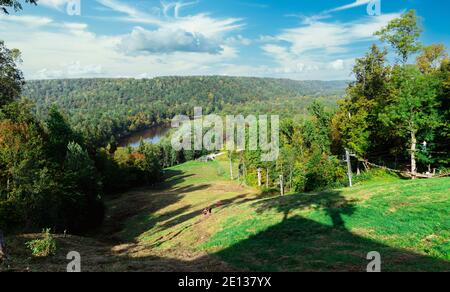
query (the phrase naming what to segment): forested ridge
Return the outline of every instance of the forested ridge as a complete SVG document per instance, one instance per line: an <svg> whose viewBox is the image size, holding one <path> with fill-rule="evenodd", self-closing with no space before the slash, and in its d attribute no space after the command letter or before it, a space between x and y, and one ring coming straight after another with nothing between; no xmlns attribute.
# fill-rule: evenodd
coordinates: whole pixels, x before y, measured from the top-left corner
<svg viewBox="0 0 450 292"><path fill-rule="evenodd" d="M266 113L274 113L290 117L295 113L300 113L316 99L331 107L335 107L337 100L343 96L348 82L344 81L296 81L285 79L257 78L214 76L200 76L198 77L162 77L151 79L81 79L29 81L24 88L23 95L35 102L38 116L45 117L50 107L56 105L67 114L77 130L88 132L90 137L99 144L112 143L122 136L166 121L179 114L192 115L194 107L202 107L204 112L251 114Z"/></svg>

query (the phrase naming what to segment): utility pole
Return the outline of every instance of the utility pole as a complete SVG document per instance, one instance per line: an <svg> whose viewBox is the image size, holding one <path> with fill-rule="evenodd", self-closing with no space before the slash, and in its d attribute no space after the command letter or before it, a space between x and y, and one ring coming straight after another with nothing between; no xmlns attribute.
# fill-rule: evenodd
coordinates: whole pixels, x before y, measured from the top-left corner
<svg viewBox="0 0 450 292"><path fill-rule="evenodd" d="M280 186L281 196L284 196L284 179L283 175L280 175Z"/></svg>
<svg viewBox="0 0 450 292"><path fill-rule="evenodd" d="M348 173L349 185L351 187L353 186L352 179L352 169L351 164L350 153L348 149L346 149L346 160L348 169Z"/></svg>

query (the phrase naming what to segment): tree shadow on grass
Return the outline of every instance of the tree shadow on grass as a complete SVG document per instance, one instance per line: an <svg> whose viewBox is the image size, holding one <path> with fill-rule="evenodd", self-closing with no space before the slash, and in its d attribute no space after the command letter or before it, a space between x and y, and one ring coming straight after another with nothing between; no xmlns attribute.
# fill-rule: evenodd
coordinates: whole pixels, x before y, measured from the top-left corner
<svg viewBox="0 0 450 292"><path fill-rule="evenodd" d="M28 266L33 271L65 271L68 262L65 257L69 251L75 250L81 253L82 259L82 271L89 272L107 271L140 272L230 272L243 271L266 272L295 271L338 272L365 272L369 262L366 258L368 252L375 251L381 253L381 270L385 272L410 271L430 271L441 272L450 271L450 262L400 249L394 248L359 236L340 228L329 226L298 216L293 216L261 232L220 251L210 254L190 254L182 252L177 256L167 257L164 252L149 254L146 250L147 246L137 246L119 249L104 244L100 244L91 239L79 239L75 237L64 238L60 235L57 239L58 248L56 256L47 259L31 258L24 260L30 254L26 250L25 243L28 239L22 239L14 245L9 242L10 250L10 259L18 258L22 260L0 267L0 271L26 271Z"/></svg>
<svg viewBox="0 0 450 292"><path fill-rule="evenodd" d="M273 211L283 214L282 222L235 244L215 254L229 264L240 269L255 271L365 271L368 263L366 257L369 252L376 251L381 253L384 271L450 271L450 262L391 247L357 235L347 230L343 216L351 216L355 211L355 200L350 200L337 191L328 191L315 194L294 195L257 202L253 206L257 208L257 213L262 214L269 211ZM332 225L327 225L296 215L292 216L291 213L306 210L323 210L330 219Z"/></svg>
<svg viewBox="0 0 450 292"><path fill-rule="evenodd" d="M138 271L179 271L184 272L215 271L350 271L365 272L369 262L366 258L369 252L376 251L380 253L382 258L382 271L450 271L450 262L440 259L389 246L353 233L346 228L344 217L354 215L356 202L345 197L339 191L328 191L315 194L293 195L263 200L252 204L258 215L274 212L282 214L282 221L234 244L224 248L220 245L209 250L217 250L210 254L198 252L181 251L177 258L170 258L164 255L164 251L159 252L139 244L132 244L118 251L109 251L107 258L99 264L87 261L88 269L97 270ZM131 227L130 238L137 237L157 224L163 222L158 228L166 229L179 225L181 229L156 243L170 241L178 232L195 231L194 225L210 218L202 217L201 210L185 213L191 206L185 206L176 210L162 214L155 218L151 217ZM202 186L186 186L179 188L172 188L171 192L158 194L156 196L168 196L161 206L166 206L178 201L182 193ZM330 224L323 224L301 216L301 211L320 210L330 218ZM216 203L216 208L225 207L230 204L248 202L255 199L249 198L244 194ZM147 214L153 214L151 208L142 210ZM198 216L200 220L190 220ZM230 236L235 236L230 228Z"/></svg>
<svg viewBox="0 0 450 292"><path fill-rule="evenodd" d="M381 271L450 271L450 262L440 259L389 246L350 232L344 224L343 216L350 216L354 211L354 202L348 200L338 192L324 192L314 195L296 195L260 201L253 204L259 214L276 211L284 215L282 221L227 247L216 246L219 250L211 253L181 250L168 257L164 250L152 249L145 245L129 243L120 248L104 243L88 242L84 239L58 237L58 255L49 259L34 259L29 262L18 261L12 268L20 271L29 266L33 269L41 271L64 271L67 263L65 256L71 250L79 251L82 256L82 271L151 271L204 272L237 271L272 272L285 271L318 271L322 272L337 271L365 272L369 262L366 258L369 252L376 251L381 254ZM303 217L295 212L308 209L323 209L330 218L330 224L324 224ZM24 240L12 248L12 257L24 258L25 250ZM164 215L173 218L187 210L180 209ZM224 203L238 202L244 198L238 195L234 200L230 200ZM186 217L181 218L188 221L190 216L198 216L197 211ZM168 221L168 226L176 223ZM239 236L232 233L228 236ZM192 226L186 226L190 231Z"/></svg>
<svg viewBox="0 0 450 292"><path fill-rule="evenodd" d="M257 271L346 271L365 272L369 262L366 258L369 252L376 251L381 254L382 264L382 271L450 271L450 262L427 256L421 255L405 250L394 248L351 233L344 228L338 228L321 224L299 216L295 216L284 220L280 223L271 227L266 230L223 250L216 253L219 258L234 267L245 270Z"/></svg>
<svg viewBox="0 0 450 292"><path fill-rule="evenodd" d="M340 191L325 191L318 193L310 194L292 195L264 200L253 205L259 214L272 210L283 214L283 220L286 220L291 212L296 211L300 211L305 209L322 210L331 218L334 227L339 228L345 228L345 223L342 217L344 215L351 216L355 211L355 204L358 200L350 200L342 195Z"/></svg>
<svg viewBox="0 0 450 292"><path fill-rule="evenodd" d="M165 172L165 177L169 182L158 185L151 189L147 188L138 188L111 200L107 204L108 213L103 226L97 237L106 241L119 242L125 239L133 239L151 228L161 220L177 216L185 212L190 207L186 206L177 210L164 214L162 218L152 215L161 210L180 201L184 197L184 193L188 193L206 189L211 186L207 184L197 185L187 185L176 189L175 186L185 182L192 175L187 175L181 171L170 170Z"/></svg>

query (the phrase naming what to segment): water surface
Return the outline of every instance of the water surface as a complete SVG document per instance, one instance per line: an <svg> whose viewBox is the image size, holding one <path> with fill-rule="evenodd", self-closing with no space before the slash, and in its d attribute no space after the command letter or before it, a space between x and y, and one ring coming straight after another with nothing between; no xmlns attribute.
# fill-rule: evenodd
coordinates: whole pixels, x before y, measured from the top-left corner
<svg viewBox="0 0 450 292"><path fill-rule="evenodd" d="M141 141L142 140L148 143L152 143L153 144L158 143L161 139L167 135L170 129L166 124L161 126L155 126L143 131L137 132L129 136L122 139L119 144L120 147L125 147L129 146L135 148L139 146Z"/></svg>

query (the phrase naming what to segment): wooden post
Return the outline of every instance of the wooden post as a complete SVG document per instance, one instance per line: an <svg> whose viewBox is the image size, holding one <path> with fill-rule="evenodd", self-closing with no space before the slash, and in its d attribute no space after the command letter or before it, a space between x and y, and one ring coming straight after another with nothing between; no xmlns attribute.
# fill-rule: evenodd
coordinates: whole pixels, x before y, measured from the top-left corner
<svg viewBox="0 0 450 292"><path fill-rule="evenodd" d="M232 155L232 154L231 150L229 153L230 159L229 158L230 170L230 176L231 180L234 180L233 171Z"/></svg>
<svg viewBox="0 0 450 292"><path fill-rule="evenodd" d="M238 180L240 183L241 179L241 164L239 164L238 167Z"/></svg>
<svg viewBox="0 0 450 292"><path fill-rule="evenodd" d="M280 188L281 196L284 196L284 179L283 175L280 175Z"/></svg>
<svg viewBox="0 0 450 292"><path fill-rule="evenodd" d="M262 172L261 168L259 168L257 169L258 175L258 187L261 187L262 185Z"/></svg>
<svg viewBox="0 0 450 292"><path fill-rule="evenodd" d="M348 149L346 149L346 160L348 168L348 172L349 186L351 187L353 186L352 179L352 170L351 166L350 153Z"/></svg>

